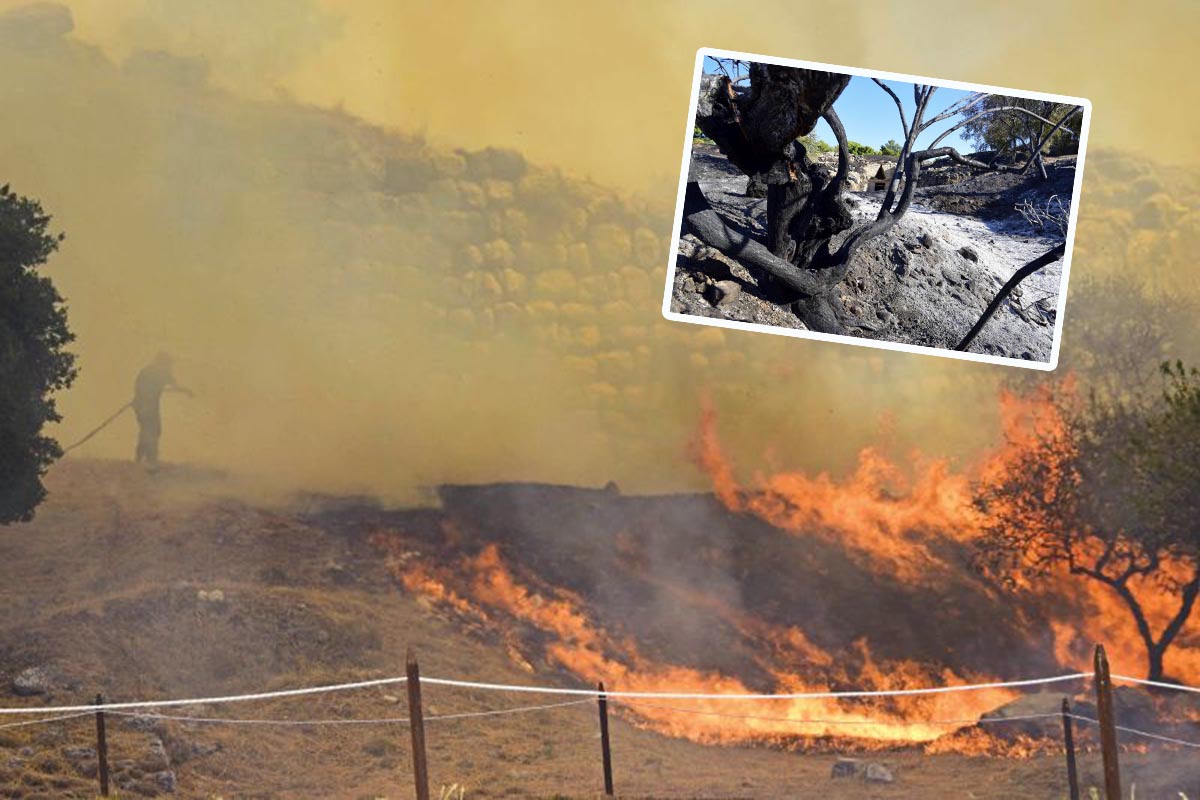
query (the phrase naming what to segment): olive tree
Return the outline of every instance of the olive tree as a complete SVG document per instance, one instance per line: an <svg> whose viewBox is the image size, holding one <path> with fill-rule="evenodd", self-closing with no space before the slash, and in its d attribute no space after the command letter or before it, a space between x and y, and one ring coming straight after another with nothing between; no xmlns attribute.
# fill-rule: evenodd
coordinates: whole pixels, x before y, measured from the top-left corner
<svg viewBox="0 0 1200 800"><path fill-rule="evenodd" d="M977 562L987 572L1011 584L1019 575L1034 581L1056 570L1101 584L1116 595L1127 610L1146 651L1148 679L1165 680L1164 656L1192 614L1200 587L1200 373L1177 362L1163 364L1164 390L1158 402L1145 403L1094 393L1085 400L1061 404L1061 425L1022 443L1015 461L1004 472L978 484L974 499L985 520Z"/></svg>

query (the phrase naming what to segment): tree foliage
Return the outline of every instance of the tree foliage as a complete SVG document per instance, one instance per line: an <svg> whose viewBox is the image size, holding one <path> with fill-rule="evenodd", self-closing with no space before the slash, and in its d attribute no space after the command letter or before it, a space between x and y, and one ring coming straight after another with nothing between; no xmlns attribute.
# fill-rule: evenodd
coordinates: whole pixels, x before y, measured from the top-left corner
<svg viewBox="0 0 1200 800"><path fill-rule="evenodd" d="M56 441L41 434L45 423L59 420L52 394L68 387L76 375L74 356L64 348L73 340L62 299L49 278L37 273L64 237L47 232L51 219L38 202L18 195L5 186L0 189L0 524L29 519L46 492L40 480L49 466L62 453Z"/></svg>
<svg viewBox="0 0 1200 800"><path fill-rule="evenodd" d="M849 139L846 144L851 155L877 155L880 153L872 147ZM898 156L899 150L896 151Z"/></svg>
<svg viewBox="0 0 1200 800"><path fill-rule="evenodd" d="M980 564L989 572L1010 581L1020 576L1036 578L1063 567L1069 574L1100 582L1118 596L1131 615L1147 653L1149 679L1164 679L1164 656L1192 612L1200 586L1200 373L1177 362L1163 364L1164 391L1156 402L1140 403L1093 393L1086 400L1059 404L1059 424L1026 442L1016 462L1001 475L978 486L976 502L988 521L980 546Z"/></svg>
<svg viewBox="0 0 1200 800"><path fill-rule="evenodd" d="M884 155L895 156L899 156L902 151L902 145L897 142L893 139L890 139L879 148L879 153Z"/></svg>
<svg viewBox="0 0 1200 800"><path fill-rule="evenodd" d="M806 152L810 154L817 153L825 153L832 152L837 148L811 133L800 137L796 140L803 146Z"/></svg>
<svg viewBox="0 0 1200 800"><path fill-rule="evenodd" d="M978 105L964 111L963 117L972 117L963 125L963 135L981 149L1003 154L1032 153L1044 136L1075 107L1047 101L988 94ZM1082 123L1082 115L1076 113L1051 135L1044 151L1049 155L1072 154L1078 152L1078 140ZM979 116L980 111L991 112Z"/></svg>

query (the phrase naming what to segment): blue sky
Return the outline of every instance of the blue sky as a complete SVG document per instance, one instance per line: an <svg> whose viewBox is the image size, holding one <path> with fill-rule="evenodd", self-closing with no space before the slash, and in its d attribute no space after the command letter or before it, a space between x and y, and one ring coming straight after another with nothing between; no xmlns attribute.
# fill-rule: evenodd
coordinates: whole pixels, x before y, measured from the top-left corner
<svg viewBox="0 0 1200 800"><path fill-rule="evenodd" d="M850 83L835 102L834 107L845 128L848 139L879 149L882 144L892 138L901 144L904 137L898 112L891 97L869 78L852 77ZM926 115L927 120L970 94L970 92L940 87L932 97ZM907 118L911 121L915 106L911 82L884 81L896 93L904 104ZM961 115L956 115L935 125L918 138L917 147L925 147L944 131L962 119ZM959 130L946 138L941 144L955 147L964 153L974 151L974 146L961 137ZM829 126L821 119L814 131L817 136L832 145L836 140ZM716 63L710 58L706 58L705 72L716 72Z"/></svg>

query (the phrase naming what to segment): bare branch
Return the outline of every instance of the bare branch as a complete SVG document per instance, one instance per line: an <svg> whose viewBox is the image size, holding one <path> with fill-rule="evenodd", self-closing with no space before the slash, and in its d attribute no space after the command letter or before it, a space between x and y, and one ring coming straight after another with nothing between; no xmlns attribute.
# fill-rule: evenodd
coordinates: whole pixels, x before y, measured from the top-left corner
<svg viewBox="0 0 1200 800"><path fill-rule="evenodd" d="M847 138L843 124L831 105L824 113L823 117L834 133L838 146L838 170L828 190L833 194L839 193L849 169L849 154Z"/></svg>
<svg viewBox="0 0 1200 800"><path fill-rule="evenodd" d="M981 101L987 96L985 93L977 92L953 104L934 117L928 120L922 127L922 131L927 129L936 123L954 116L962 112Z"/></svg>
<svg viewBox="0 0 1200 800"><path fill-rule="evenodd" d="M803 270L790 262L776 256L766 247L749 236L730 228L709 203L696 182L689 182L686 187L684 209L684 218L689 230L706 244L749 267L760 269L776 278L791 289L809 296L823 293L845 276L832 269L824 273L814 273Z"/></svg>
<svg viewBox="0 0 1200 800"><path fill-rule="evenodd" d="M1064 203L1058 195L1054 195L1041 204L1036 204L1028 198L1014 206L1015 210L1019 213L1037 230L1052 228L1065 235L1068 226L1071 206L1069 201Z"/></svg>
<svg viewBox="0 0 1200 800"><path fill-rule="evenodd" d="M899 113L905 138L909 137L910 129L906 118L906 114L901 101L898 96L893 90L880 80L876 78L871 79L892 98L896 105Z"/></svg>
<svg viewBox="0 0 1200 800"><path fill-rule="evenodd" d="M1063 257L1065 253L1065 242L1055 247L1018 269L999 291L969 332L954 349L958 351L966 351L1003 302L1021 282L1037 271Z"/></svg>
<svg viewBox="0 0 1200 800"><path fill-rule="evenodd" d="M1082 112L1082 106L1076 106L1062 117L1056 125L1040 140L1036 149L1036 153L1040 154L1046 145L1065 124L1068 121L1077 114ZM1022 173L1027 171L1034 158L1031 158L1022 169ZM1075 137L1074 131L1066 130L1071 136Z"/></svg>
<svg viewBox="0 0 1200 800"><path fill-rule="evenodd" d="M961 121L940 134L931 144L930 148L934 147L950 134L982 116L1007 111L1014 111L1023 113L1049 124L1054 124L1037 114L1017 106L1005 106L983 110ZM1047 137L1047 139L1064 124L1066 120L1083 108L1075 106L1075 110L1064 116ZM929 123L937 121L937 117ZM1038 147L1039 153L1042 148ZM1073 132L1068 131L1073 136Z"/></svg>

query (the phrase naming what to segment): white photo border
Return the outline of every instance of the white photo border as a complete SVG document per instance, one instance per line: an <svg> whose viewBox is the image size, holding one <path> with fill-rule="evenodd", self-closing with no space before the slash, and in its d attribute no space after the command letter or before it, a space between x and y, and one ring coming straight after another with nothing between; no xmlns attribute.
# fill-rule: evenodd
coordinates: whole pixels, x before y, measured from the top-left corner
<svg viewBox="0 0 1200 800"><path fill-rule="evenodd" d="M673 321L739 330L942 357L960 360L1019 367L1041 371L1053 371L1058 365L1065 314L1067 291L1077 222L1092 104L1088 99L888 72L703 47L697 50L684 142L670 255L666 278L662 311L664 318ZM805 68L854 76L923 84L946 88L1048 101L1082 106L1083 112L1075 174L1050 359L1046 362L958 351L950 349L803 330L789 329L754 323L704 317L673 312L670 307L676 269L686 187L689 174L695 118L704 63L707 57L733 59L788 67Z"/></svg>

